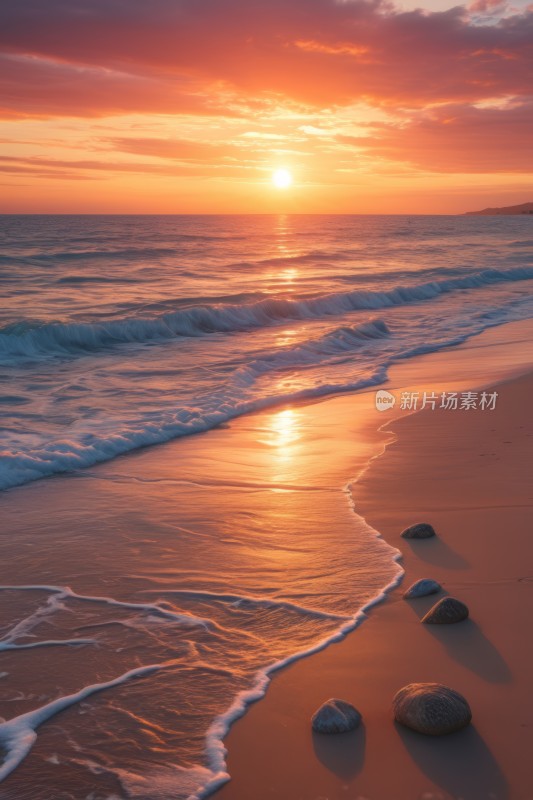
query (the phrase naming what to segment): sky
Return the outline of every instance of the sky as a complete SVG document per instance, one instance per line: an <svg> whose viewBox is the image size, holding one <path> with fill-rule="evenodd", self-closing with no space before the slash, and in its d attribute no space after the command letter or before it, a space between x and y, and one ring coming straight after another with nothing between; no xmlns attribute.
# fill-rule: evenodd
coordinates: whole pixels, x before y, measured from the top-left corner
<svg viewBox="0 0 533 800"><path fill-rule="evenodd" d="M533 200L533 3L523 0L474 0L468 5L453 5L443 0L393 3L386 0L45 0L19 0L0 4L0 213L454 213ZM283 190L273 185L272 174L280 168L290 172L293 183Z"/></svg>

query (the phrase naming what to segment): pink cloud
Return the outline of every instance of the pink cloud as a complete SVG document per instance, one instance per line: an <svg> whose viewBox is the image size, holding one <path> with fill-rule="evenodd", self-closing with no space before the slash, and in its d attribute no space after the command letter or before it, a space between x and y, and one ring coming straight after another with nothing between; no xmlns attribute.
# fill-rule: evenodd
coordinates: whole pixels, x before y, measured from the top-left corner
<svg viewBox="0 0 533 800"><path fill-rule="evenodd" d="M470 12L486 12L490 13L496 11L501 11L507 7L507 3L506 0L476 0L468 6Z"/></svg>
<svg viewBox="0 0 533 800"><path fill-rule="evenodd" d="M422 169L439 172L490 173L502 172L517 173L533 172L533 151L531 147L531 132L533 128L533 100L507 109L466 107L460 105L443 107L427 113L400 127L391 125L373 126L372 134L367 137L339 137L340 142L362 148L372 156L408 163Z"/></svg>
<svg viewBox="0 0 533 800"><path fill-rule="evenodd" d="M186 177L205 178L215 176L220 177L250 177L257 178L257 168L245 164L205 163L198 163L194 161L172 164L156 164L139 161L121 162L113 162L101 160L68 160L35 156L0 156L0 173L19 175L31 174L32 176L45 178L87 180L104 179L114 174L139 174L166 177Z"/></svg>
<svg viewBox="0 0 533 800"><path fill-rule="evenodd" d="M402 11L382 0L150 0L20 0L0 5L0 117L96 116L130 113L150 113L237 116L257 120L273 105L296 104L306 112L361 103L391 111L403 124L374 126L372 136L341 140L340 144L356 143L374 156L412 164L435 171L525 171L533 169L530 152L533 85L533 7L498 20L491 13L502 8L505 0L477 0L468 8L459 6L444 12ZM199 169L202 164L231 170L230 159L243 163L247 145L122 137L101 144L135 155L177 160L174 170ZM96 172L110 166L34 161L18 164L21 170ZM164 174L164 165L124 165L116 169ZM504 97L515 98L507 108L475 107L481 103ZM471 11L489 14L489 22L476 21ZM4 162L3 169L11 171L16 165Z"/></svg>
<svg viewBox="0 0 533 800"><path fill-rule="evenodd" d="M203 97L198 82L184 76L182 79L148 74L132 74L94 66L89 67L62 61L55 61L49 58L0 52L0 116L29 116L33 117L68 116L76 117L108 115L135 112L174 113L178 108L181 113L204 114L226 114L228 110L225 105L217 101L217 96Z"/></svg>
<svg viewBox="0 0 533 800"><path fill-rule="evenodd" d="M17 0L0 8L0 52L10 55L39 57L33 63L4 60L2 65L5 112L36 113L48 106L52 113L102 114L114 109L175 112L190 108L197 111L213 102L213 87L227 87L248 99L276 95L318 106L331 106L370 98L378 104L406 104L419 106L436 101L470 101L502 94L526 94L533 83L533 14L530 10L489 25L476 24L460 6L445 12L399 11L381 0L352 0L340 3L335 0L224 0L154 0L148 4L142 0L46 0ZM502 57L486 58L483 53L513 53L513 60ZM497 0L476 0L490 5Z"/></svg>

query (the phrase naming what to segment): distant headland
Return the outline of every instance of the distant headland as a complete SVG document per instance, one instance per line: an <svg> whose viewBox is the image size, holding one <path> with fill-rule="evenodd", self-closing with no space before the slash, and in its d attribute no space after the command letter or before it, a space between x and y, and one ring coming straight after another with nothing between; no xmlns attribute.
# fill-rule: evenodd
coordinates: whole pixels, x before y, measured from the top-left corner
<svg viewBox="0 0 533 800"><path fill-rule="evenodd" d="M498 208L488 208L478 211L466 212L466 215L487 215L491 216L504 215L521 215L525 214L529 215L533 215L533 202L529 202L518 205Z"/></svg>

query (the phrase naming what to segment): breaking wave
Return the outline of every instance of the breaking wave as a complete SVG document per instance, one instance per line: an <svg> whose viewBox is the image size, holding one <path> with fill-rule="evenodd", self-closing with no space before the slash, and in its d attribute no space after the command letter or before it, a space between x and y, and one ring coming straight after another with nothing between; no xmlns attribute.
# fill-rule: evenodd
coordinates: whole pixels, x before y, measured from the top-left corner
<svg viewBox="0 0 533 800"><path fill-rule="evenodd" d="M288 299L272 296L250 304L194 306L147 319L134 317L95 323L53 323L34 321L21 322L4 327L0 332L0 356L4 358L19 357L39 358L49 356L73 356L131 343L141 344L178 337L195 337L217 333L229 333L271 326L293 320L319 319L360 310L377 310L431 300L456 291L473 290L495 284L533 279L533 267L523 267L504 270L489 269L467 276L400 287L382 291L357 290L303 299Z"/></svg>

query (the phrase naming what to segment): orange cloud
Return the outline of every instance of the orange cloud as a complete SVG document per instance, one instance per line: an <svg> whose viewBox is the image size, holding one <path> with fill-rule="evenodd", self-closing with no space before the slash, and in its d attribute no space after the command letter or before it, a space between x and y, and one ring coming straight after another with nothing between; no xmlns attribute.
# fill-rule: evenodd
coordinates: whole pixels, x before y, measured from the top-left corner
<svg viewBox="0 0 533 800"><path fill-rule="evenodd" d="M513 105L509 108L479 108L468 106L447 106L433 110L399 126L388 125L372 126L372 135L365 137L338 137L343 143L354 146L372 156L399 162L406 162L421 169L438 172L475 173L524 173L533 172L533 151L531 147L531 132L533 128L533 101Z"/></svg>
<svg viewBox="0 0 533 800"><path fill-rule="evenodd" d="M120 0L19 0L0 9L1 91L5 113L52 113L93 114L132 110L172 113L221 108L214 87L225 87L249 99L276 94L300 102L325 107L373 98L375 103L422 105L436 101L473 101L494 94L528 94L533 84L533 13L527 10L489 25L476 23L461 6L445 12L401 11L380 0L352 0L340 3L335 0L260 0L154 0L150 3L133 0L125 4ZM513 60L485 58L482 53L513 53Z"/></svg>
<svg viewBox="0 0 533 800"><path fill-rule="evenodd" d="M145 196L135 188L148 186L158 209L170 207L175 197L190 198L202 209L208 180L213 203L226 203L229 185L245 211L254 207L258 184L269 183L269 170L288 165L297 177L291 196L300 196L304 208L336 210L336 197L350 203L350 187L387 194L405 178L408 192L419 178L450 173L513 175L519 180L533 168L530 143L533 120L533 7L512 13L503 0L479 0L441 12L403 11L386 0L158 0L19 0L0 4L0 133L3 137L0 170L19 184L34 178L44 195L49 184L69 209L68 181L87 181L95 203L103 202L96 189L106 180L106 201Z"/></svg>

